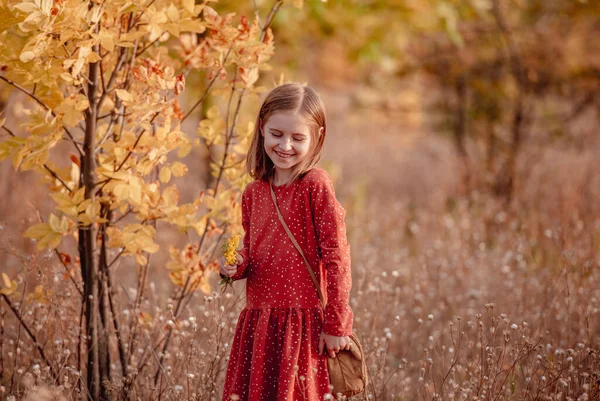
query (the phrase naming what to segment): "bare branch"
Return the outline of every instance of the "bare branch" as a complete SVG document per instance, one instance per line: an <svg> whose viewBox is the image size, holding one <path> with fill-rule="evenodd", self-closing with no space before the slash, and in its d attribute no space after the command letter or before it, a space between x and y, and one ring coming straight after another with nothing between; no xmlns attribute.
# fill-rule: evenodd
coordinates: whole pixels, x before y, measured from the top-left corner
<svg viewBox="0 0 600 401"><path fill-rule="evenodd" d="M147 45L139 51L136 55L136 57L139 57L141 55L149 48L160 39L160 35L159 37ZM162 34L161 35L162 37Z"/></svg>
<svg viewBox="0 0 600 401"><path fill-rule="evenodd" d="M204 99L208 94L212 86L216 80L218 76L218 74L216 74L210 82L202 96L192 107L184 116L181 122L185 121L197 106L202 103ZM230 47L224 59L223 64L224 66L229 56L232 49L232 47Z"/></svg>
<svg viewBox="0 0 600 401"><path fill-rule="evenodd" d="M112 86L116 78L118 73L121 69L126 59L127 52L126 52L125 48L119 47L119 59L115 68L112 72L107 85L105 87L103 83L103 92L98 102L98 110L101 110L104 100L108 93L112 92Z"/></svg>
<svg viewBox="0 0 600 401"><path fill-rule="evenodd" d="M23 318L19 312L14 306L11 301L6 294L1 294L3 298L16 317L31 339L35 347L40 354L42 359L46 364L49 368L52 376L55 381L58 381L58 378L56 374L52 365L47 358L41 345L36 338L27 325L24 321Z"/></svg>
<svg viewBox="0 0 600 401"><path fill-rule="evenodd" d="M70 192L72 192L72 190L52 169L45 164L43 164L44 168L56 179Z"/></svg>
<svg viewBox="0 0 600 401"><path fill-rule="evenodd" d="M132 21L131 25L128 27L128 31L136 25L139 21L143 15L145 11L145 10L146 9L142 10L140 14L133 20ZM146 5L145 6L147 10L155 1L156 0L152 0Z"/></svg>
<svg viewBox="0 0 600 401"><path fill-rule="evenodd" d="M16 137L16 135L9 129L5 126L3 124L2 128L7 131L8 134L13 137Z"/></svg>
<svg viewBox="0 0 600 401"><path fill-rule="evenodd" d="M258 24L262 31L263 27L263 26L260 20L260 16L258 8L256 2L256 0L252 0L255 16L257 20Z"/></svg>
<svg viewBox="0 0 600 401"><path fill-rule="evenodd" d="M83 297L83 292L79 287L73 278L68 268L68 267L61 256L60 253L56 247L54 251L62 265L64 266L66 272L71 280L71 281L75 287L82 297Z"/></svg>
<svg viewBox="0 0 600 401"><path fill-rule="evenodd" d="M0 78L12 86L18 89L37 102L41 106L52 114L52 116L56 117L56 115L52 109L48 106L33 93L31 93L23 87L15 82L4 77L0 75ZM82 151L75 140L72 134L68 130L64 125L63 128L71 140L79 154L83 155Z"/></svg>
<svg viewBox="0 0 600 401"><path fill-rule="evenodd" d="M267 31L276 13L279 9L282 6L283 2L282 0L278 0L273 6L269 13L265 24L263 28L262 27L262 32L260 37L260 41L263 42Z"/></svg>

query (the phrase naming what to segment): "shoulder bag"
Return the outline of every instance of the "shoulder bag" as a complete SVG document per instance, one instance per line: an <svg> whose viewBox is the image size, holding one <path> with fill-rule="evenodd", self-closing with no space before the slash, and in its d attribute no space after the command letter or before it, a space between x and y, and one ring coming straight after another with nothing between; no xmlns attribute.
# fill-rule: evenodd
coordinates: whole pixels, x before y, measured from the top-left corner
<svg viewBox="0 0 600 401"><path fill-rule="evenodd" d="M340 393L347 397L350 397L362 393L368 385L366 360L361 343L358 338L357 334L353 332L349 335L350 341L350 350L341 350L337 353L335 358L327 357L327 363L330 382L333 386L332 395ZM269 180L271 194L279 219L292 242L304 260L313 282L324 310L325 304L323 295L317 280L312 269L300 247L289 229L282 216L278 207L272 184L272 177Z"/></svg>

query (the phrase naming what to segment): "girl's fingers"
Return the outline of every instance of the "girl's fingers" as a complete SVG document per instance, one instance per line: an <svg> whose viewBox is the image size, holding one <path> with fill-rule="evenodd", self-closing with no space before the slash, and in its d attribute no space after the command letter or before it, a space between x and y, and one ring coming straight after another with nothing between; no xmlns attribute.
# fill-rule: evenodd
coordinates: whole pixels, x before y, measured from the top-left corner
<svg viewBox="0 0 600 401"><path fill-rule="evenodd" d="M225 265L220 268L220 272L225 275L228 276L234 275L237 270L237 266L227 265Z"/></svg>
<svg viewBox="0 0 600 401"><path fill-rule="evenodd" d="M244 258L243 257L241 254L236 254L236 262L238 265L242 263L243 263Z"/></svg>

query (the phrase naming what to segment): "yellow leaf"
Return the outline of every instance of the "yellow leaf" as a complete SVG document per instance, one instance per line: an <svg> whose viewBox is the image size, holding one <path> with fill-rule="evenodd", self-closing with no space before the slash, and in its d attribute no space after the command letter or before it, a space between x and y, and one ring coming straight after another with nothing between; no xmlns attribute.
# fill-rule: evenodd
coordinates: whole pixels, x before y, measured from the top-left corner
<svg viewBox="0 0 600 401"><path fill-rule="evenodd" d="M89 215L84 213L82 213L78 215L78 222L80 222L83 226L87 226L92 224L93 221Z"/></svg>
<svg viewBox="0 0 600 401"><path fill-rule="evenodd" d="M41 5L41 9L44 15L49 16L54 2L53 0L42 0Z"/></svg>
<svg viewBox="0 0 600 401"><path fill-rule="evenodd" d="M123 235L120 230L114 227L107 227L106 230L107 235L109 240L108 242L108 246L113 248L122 247L124 246Z"/></svg>
<svg viewBox="0 0 600 401"><path fill-rule="evenodd" d="M14 280L11 281L9 276L5 273L2 273L2 277L4 284L5 288L0 289L0 294L10 295L11 294L15 292L18 286L17 282Z"/></svg>
<svg viewBox="0 0 600 401"><path fill-rule="evenodd" d="M28 14L33 12L37 10L39 10L39 8L35 3L31 2L24 2L14 6L14 8L15 8L23 12Z"/></svg>
<svg viewBox="0 0 600 401"><path fill-rule="evenodd" d="M21 53L19 58L21 62L26 63L34 59L36 55L33 51L29 50Z"/></svg>
<svg viewBox="0 0 600 401"><path fill-rule="evenodd" d="M131 201L137 204L141 204L142 202L142 183L140 179L136 177L132 177L130 180L130 186L129 184L130 193L129 197Z"/></svg>
<svg viewBox="0 0 600 401"><path fill-rule="evenodd" d="M23 235L28 238L38 239L48 234L52 231L50 227L47 223L41 223L33 226L26 230L24 234Z"/></svg>
<svg viewBox="0 0 600 401"><path fill-rule="evenodd" d="M10 287L11 285L11 281L9 277L6 273L2 273L2 276L5 287Z"/></svg>
<svg viewBox="0 0 600 401"><path fill-rule="evenodd" d="M114 50L114 46L115 46L113 38L110 33L110 32L104 29L100 32L99 37L101 46L105 48L107 51L111 52Z"/></svg>
<svg viewBox="0 0 600 401"><path fill-rule="evenodd" d="M203 33L206 29L206 27L204 23L199 20L187 19L186 19L179 22L179 27L181 32L186 32Z"/></svg>
<svg viewBox="0 0 600 401"><path fill-rule="evenodd" d="M90 205L92 200L90 199L85 199L84 201L79 204L77 208L77 212L82 212L86 210L89 205Z"/></svg>
<svg viewBox="0 0 600 401"><path fill-rule="evenodd" d="M115 91L117 95L121 100L130 102L133 101L133 97L132 96L128 91L121 89L116 89Z"/></svg>
<svg viewBox="0 0 600 401"><path fill-rule="evenodd" d="M28 294L28 300L32 300L33 299L39 303L42 304L46 304L49 302L46 296L43 285L37 285L33 293Z"/></svg>
<svg viewBox="0 0 600 401"><path fill-rule="evenodd" d="M59 207L66 207L71 206L73 205L73 201L69 195L64 193L58 192L54 193L51 193L50 196L52 197Z"/></svg>
<svg viewBox="0 0 600 401"><path fill-rule="evenodd" d="M48 221L50 228L55 232L61 232L61 227L59 218L53 214L50 214Z"/></svg>
<svg viewBox="0 0 600 401"><path fill-rule="evenodd" d="M142 229L143 229L144 226L138 223L134 223L136 224L131 224L127 226L123 229L123 233L134 233Z"/></svg>
<svg viewBox="0 0 600 401"><path fill-rule="evenodd" d="M177 8L171 3L167 9L166 12L166 14L170 21L174 22L178 22L179 20L179 13Z"/></svg>
<svg viewBox="0 0 600 401"><path fill-rule="evenodd" d="M174 162L171 167L171 170L173 174L177 177L181 177L185 175L188 171L188 167L184 164L179 162Z"/></svg>
<svg viewBox="0 0 600 401"><path fill-rule="evenodd" d="M4 3L0 4L0 32L4 31L5 30L13 25L17 24L19 21L7 6L5 6Z"/></svg>
<svg viewBox="0 0 600 401"><path fill-rule="evenodd" d="M145 312L140 312L138 318L139 323L142 325L149 325L152 321L152 316L149 314Z"/></svg>
<svg viewBox="0 0 600 401"><path fill-rule="evenodd" d="M135 40L140 38L147 34L146 33L146 32L142 30L143 31L134 31L122 34L119 38L121 42L134 42Z"/></svg>
<svg viewBox="0 0 600 401"><path fill-rule="evenodd" d="M89 63L93 63L101 60L102 59L97 53L93 52L92 52L87 56L87 60Z"/></svg>
<svg viewBox="0 0 600 401"><path fill-rule="evenodd" d="M114 195L116 196L119 201L124 201L128 200L130 194L130 190L128 185L126 184L117 184L113 190Z"/></svg>
<svg viewBox="0 0 600 401"><path fill-rule="evenodd" d="M67 82L71 82L75 79L68 73L62 73L58 75L65 81Z"/></svg>
<svg viewBox="0 0 600 401"><path fill-rule="evenodd" d="M209 294L213 291L212 290L211 286L208 280L208 275L207 277L206 273L202 276L201 281L199 287L203 293L204 292L205 294Z"/></svg>
<svg viewBox="0 0 600 401"><path fill-rule="evenodd" d="M62 235L58 233L52 233L47 236L39 243L38 244L37 248L40 249L46 248L50 249L54 249L58 247L59 246L62 239Z"/></svg>
<svg viewBox="0 0 600 401"><path fill-rule="evenodd" d="M191 13L193 14L194 10L195 0L183 0L182 2L184 9L185 9Z"/></svg>
<svg viewBox="0 0 600 401"><path fill-rule="evenodd" d="M76 110L81 111L86 110L89 106L89 101L87 97L82 94L78 94L76 95L74 105Z"/></svg>
<svg viewBox="0 0 600 401"><path fill-rule="evenodd" d="M204 4L198 4L194 6L194 11L191 13L195 16L198 16L200 13L204 8Z"/></svg>
<svg viewBox="0 0 600 401"><path fill-rule="evenodd" d="M84 201L85 193L85 189L87 189L83 186L77 190L76 191L72 196L73 196L73 202L77 204L79 204Z"/></svg>
<svg viewBox="0 0 600 401"><path fill-rule="evenodd" d="M158 244L154 243L153 239L148 237L141 237L138 239L140 247L144 251L150 253L154 253L158 252L159 248L160 248Z"/></svg>
<svg viewBox="0 0 600 401"><path fill-rule="evenodd" d="M87 224L91 224L98 220L100 212L101 207L99 199L96 199L94 202L90 203L88 207L86 208L85 212L79 215L79 221L84 222ZM88 217L81 217L86 216Z"/></svg>
<svg viewBox="0 0 600 401"><path fill-rule="evenodd" d="M134 46L134 44L130 42L121 42L117 43L117 46L128 48L133 48Z"/></svg>
<svg viewBox="0 0 600 401"><path fill-rule="evenodd" d="M174 23L170 23L165 26L168 32L174 36L177 37L180 35L180 26L178 22L172 22Z"/></svg>
<svg viewBox="0 0 600 401"><path fill-rule="evenodd" d="M256 82L259 76L258 69L257 67L250 69L248 72L247 78L246 87L249 88Z"/></svg>
<svg viewBox="0 0 600 401"><path fill-rule="evenodd" d="M120 15L136 11L139 9L139 6L137 5L132 2L128 2L119 9L117 14L120 16Z"/></svg>
<svg viewBox="0 0 600 401"><path fill-rule="evenodd" d="M163 192L162 197L164 204L168 207L172 206L176 206L179 200L179 193L176 187L173 185L174 186L167 187Z"/></svg>
<svg viewBox="0 0 600 401"><path fill-rule="evenodd" d="M218 117L219 117L220 113L219 108L215 105L216 106L212 106L207 112L207 117L210 119L214 119Z"/></svg>
<svg viewBox="0 0 600 401"><path fill-rule="evenodd" d="M188 141L187 141L182 145L180 146L178 151L177 156L181 158L186 156L188 155L192 148L192 144Z"/></svg>
<svg viewBox="0 0 600 401"><path fill-rule="evenodd" d="M137 253L135 257L136 261L137 264L141 266L146 265L147 263L147 259L143 254L139 253Z"/></svg>
<svg viewBox="0 0 600 401"><path fill-rule="evenodd" d="M77 110L78 105L75 103L80 102L84 99L75 97L75 99L69 98L65 98L61 103L54 111L62 115L63 121L67 126L72 127L76 125L83 119L83 115L80 110ZM83 109L87 108L89 105L89 103L79 104L79 108L85 106Z"/></svg>
<svg viewBox="0 0 600 401"><path fill-rule="evenodd" d="M60 233L64 234L68 233L69 229L69 220L64 216L62 216L60 223Z"/></svg>
<svg viewBox="0 0 600 401"><path fill-rule="evenodd" d="M171 177L171 169L168 167L162 167L159 174L159 178L162 183L167 183L170 181Z"/></svg>

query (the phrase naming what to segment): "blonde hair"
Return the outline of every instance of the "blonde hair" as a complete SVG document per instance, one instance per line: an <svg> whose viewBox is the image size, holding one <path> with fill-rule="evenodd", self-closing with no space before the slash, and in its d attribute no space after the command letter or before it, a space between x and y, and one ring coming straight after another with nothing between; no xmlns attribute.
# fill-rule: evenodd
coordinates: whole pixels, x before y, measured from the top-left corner
<svg viewBox="0 0 600 401"><path fill-rule="evenodd" d="M322 154L326 131L326 117L324 103L313 88L298 83L287 83L279 86L270 91L263 103L258 114L251 143L246 161L246 170L255 179L268 181L274 173L274 165L266 153L264 147L264 138L261 134L261 129L273 113L285 111L290 111L300 114L310 128L310 148L308 157L292 168L291 179L289 183L304 175L320 161ZM319 135L320 126L324 128L323 133Z"/></svg>

